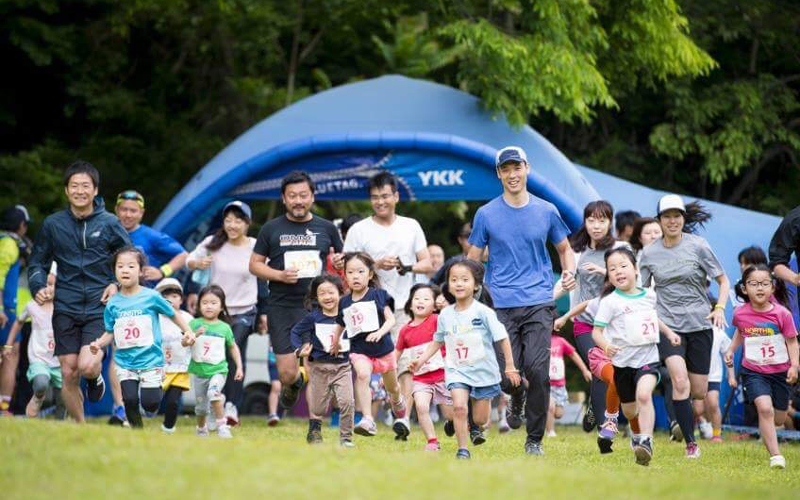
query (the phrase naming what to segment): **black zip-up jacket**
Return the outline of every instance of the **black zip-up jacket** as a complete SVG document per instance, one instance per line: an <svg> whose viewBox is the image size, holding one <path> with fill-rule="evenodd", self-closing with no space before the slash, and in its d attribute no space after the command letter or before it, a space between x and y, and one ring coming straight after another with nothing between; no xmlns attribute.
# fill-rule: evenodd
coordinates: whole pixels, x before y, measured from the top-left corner
<svg viewBox="0 0 800 500"><path fill-rule="evenodd" d="M47 217L37 235L28 269L29 287L33 297L45 285L52 261L56 261L58 275L55 289L54 312L87 317L102 316L105 307L100 300L106 287L116 281L111 264L111 257L116 250L132 242L116 216L106 211L103 199L97 195L93 202L94 211L88 216L79 220L68 207Z"/></svg>
<svg viewBox="0 0 800 500"><path fill-rule="evenodd" d="M774 268L777 264L782 264L789 267L792 254L793 252L800 258L800 205L789 212L781 222L778 228L774 234L769 247L769 259L770 267Z"/></svg>

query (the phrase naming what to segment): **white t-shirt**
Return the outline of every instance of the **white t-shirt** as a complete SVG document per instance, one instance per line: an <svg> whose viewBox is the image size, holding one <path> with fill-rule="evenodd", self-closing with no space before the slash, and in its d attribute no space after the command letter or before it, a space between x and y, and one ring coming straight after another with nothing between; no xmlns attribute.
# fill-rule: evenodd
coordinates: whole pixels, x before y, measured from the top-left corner
<svg viewBox="0 0 800 500"><path fill-rule="evenodd" d="M43 363L52 368L56 368L60 366L59 360L54 354L54 349L55 345L52 324L53 306L53 302L47 302L42 306L38 305L35 301L31 300L22 312L18 319L23 322L30 318L32 323L31 335L28 346L28 355L29 363Z"/></svg>
<svg viewBox="0 0 800 500"><path fill-rule="evenodd" d="M723 357L732 342L723 329L713 327L713 341L711 353L711 360L710 369L708 377L709 382L722 382L723 366Z"/></svg>
<svg viewBox="0 0 800 500"><path fill-rule="evenodd" d="M220 249L211 253L213 260L210 269L209 283L219 285L226 294L226 304L231 316L244 313L256 306L258 293L257 284L257 278L249 272L249 259L256 242L256 238L248 237L246 245L236 246L228 242L224 243ZM187 261L197 261L210 253L205 246L210 243L213 236L208 236L190 254Z"/></svg>
<svg viewBox="0 0 800 500"><path fill-rule="evenodd" d="M165 373L187 373L192 351L190 346L185 347L181 345L183 334L178 326L169 318L164 315L159 315L160 326L162 335L162 345L165 360L164 369ZM181 310L177 312L188 324L194 317L185 311Z"/></svg>
<svg viewBox="0 0 800 500"><path fill-rule="evenodd" d="M344 252L363 251L376 260L391 255L397 256L403 265L412 265L417 262L417 253L427 248L427 244L423 230L417 221L408 217L396 216L394 222L389 226L378 225L371 216L355 224L349 229L344 245ZM396 310L402 310L407 300L411 288L415 282L414 273L408 273L404 276L400 276L397 270L378 270L381 287L385 290L394 298Z"/></svg>
<svg viewBox="0 0 800 500"><path fill-rule="evenodd" d="M639 289L634 293L629 295L616 290L602 299L594 319L594 325L604 327L604 336L607 341L622 348L612 357L612 365L619 367L639 368L645 365L659 361L658 348L659 330L656 309L656 293L649 289Z"/></svg>

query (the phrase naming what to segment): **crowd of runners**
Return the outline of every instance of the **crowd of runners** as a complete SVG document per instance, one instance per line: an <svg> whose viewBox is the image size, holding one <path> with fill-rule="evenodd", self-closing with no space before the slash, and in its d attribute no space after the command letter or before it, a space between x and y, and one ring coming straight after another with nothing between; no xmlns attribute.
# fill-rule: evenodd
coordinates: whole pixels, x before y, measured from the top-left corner
<svg viewBox="0 0 800 500"><path fill-rule="evenodd" d="M800 252L800 206L788 214L776 232L767 254L755 246L740 252L741 278L729 280L709 243L695 232L712 216L699 202L686 204L678 195L664 195L651 217L615 210L606 200L587 204L581 227L572 235L555 206L527 192L526 182L531 167L522 148L506 147L496 153L496 171L504 193L478 209L457 235L463 253L446 259L440 246L429 245L418 221L395 213L399 195L396 177L381 171L366 183L373 214L346 217L339 226L313 213L316 186L308 173L292 171L280 183L285 213L263 224L255 238L248 236L254 213L246 203L234 200L222 208L222 226L189 252L173 238L142 224L146 197L132 189L118 194L113 215L104 207L98 171L88 162L75 162L63 174L68 207L44 219L32 244L25 234L31 222L26 208L17 204L0 214L0 279L4 307L0 315L0 412L9 413L20 356L27 356L27 378L34 392L24 411L29 418L39 415L49 394L74 422L84 422L84 398L99 402L108 387L114 398L112 419L136 429L161 409L163 433L174 433L184 390L195 391L196 435L231 438L243 403L244 358L251 332L269 335L281 408L292 409L305 389L309 412L308 443L323 442L323 421L332 410L338 419L340 445L354 447L354 436L375 437L384 401L395 439L406 440L412 431L412 414L431 452L440 449L435 420L444 420L443 433L457 440L457 458L470 459L470 448L485 443L494 410L499 432L525 427L524 453L544 456L544 438L556 436L554 422L568 405L565 358L569 358L590 385L588 409L583 424L588 433L596 426L599 453L610 453L625 427L636 464L646 465L653 459L654 390L663 392L673 438L684 441L688 460L701 457L695 430L711 442L722 441L719 393L723 375L731 386L743 385L773 467L785 468L775 429L794 426L797 419L798 340L786 292L800 281L790 266L792 253ZM570 310L559 318L554 301L568 293ZM278 424L277 391L270 400L269 425ZM732 338L725 332L728 301L733 301ZM25 322L30 322L27 353L19 353ZM561 276L554 276L548 243L555 249ZM571 320L574 339L558 336ZM107 380L101 375L104 357L111 356ZM716 298L708 290L712 280L719 284Z"/></svg>

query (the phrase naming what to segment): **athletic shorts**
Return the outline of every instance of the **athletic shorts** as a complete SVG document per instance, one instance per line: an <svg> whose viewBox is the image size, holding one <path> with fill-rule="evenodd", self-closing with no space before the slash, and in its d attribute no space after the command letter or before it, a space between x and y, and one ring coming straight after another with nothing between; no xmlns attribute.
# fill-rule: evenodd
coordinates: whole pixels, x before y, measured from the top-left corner
<svg viewBox="0 0 800 500"><path fill-rule="evenodd" d="M662 334L658 346L660 361L664 362L669 356L678 355L685 359L687 370L690 373L701 375L708 375L710 370L711 356L711 352L713 341L713 333L712 328L700 331L684 333L676 332L681 338L681 344L678 346L673 346Z"/></svg>
<svg viewBox="0 0 800 500"><path fill-rule="evenodd" d="M614 366L614 381L621 403L633 403L636 399L636 389L638 382L643 376L652 375L656 378L656 384L660 378L659 371L659 367L660 363L656 362L647 364L639 368L625 367L620 367Z"/></svg>
<svg viewBox="0 0 800 500"><path fill-rule="evenodd" d="M721 382L708 382L708 386L707 390L708 392L715 391L719 392L721 388Z"/></svg>
<svg viewBox="0 0 800 500"><path fill-rule="evenodd" d="M159 367L146 370L130 370L120 367L117 363L116 368L116 372L119 382L121 383L128 380L138 381L141 388L161 388L164 377L164 372L162 367Z"/></svg>
<svg viewBox="0 0 800 500"><path fill-rule="evenodd" d="M463 383L457 382L447 384L447 389L452 392L455 389L465 389L469 391L469 395L471 399L480 400L492 400L502 392L499 384L482 387L473 387Z"/></svg>
<svg viewBox="0 0 800 500"><path fill-rule="evenodd" d="M194 388L196 401L195 410L195 415L208 415L210 411L210 402L224 401L225 397L222 392L227 376L227 372L215 374L209 378L201 377L194 375L191 376L191 383Z"/></svg>
<svg viewBox="0 0 800 500"><path fill-rule="evenodd" d="M564 407L568 402L568 393L565 386L558 386L550 385L550 397L556 407Z"/></svg>
<svg viewBox="0 0 800 500"><path fill-rule="evenodd" d="M428 383L413 381L412 395L419 393L426 393L432 395L432 404L440 404L452 406L453 402L449 391L446 387L444 381L440 381L435 383Z"/></svg>
<svg viewBox="0 0 800 500"><path fill-rule="evenodd" d="M772 400L772 405L775 410L783 411L787 410L791 391L791 387L786 380L787 372L782 372L771 374L764 374L752 371L746 368L742 367L741 374L748 402L755 403L755 399L761 396L770 396Z"/></svg>
<svg viewBox="0 0 800 500"><path fill-rule="evenodd" d="M293 307L274 305L268 307L268 330L272 347L275 354L280 355L292 354L296 351L291 342L290 335L292 327L307 315L308 311L301 307Z"/></svg>
<svg viewBox="0 0 800 500"><path fill-rule="evenodd" d="M62 386L62 375L59 367L51 367L44 363L36 362L30 364L26 373L27 380L32 383L35 377L44 375L48 377L50 385L60 389Z"/></svg>
<svg viewBox="0 0 800 500"><path fill-rule="evenodd" d="M102 316L82 316L66 314L67 313L56 312L52 320L55 342L54 354L57 356L71 354L78 354L83 346L87 346L100 337L104 332L104 322Z"/></svg>
<svg viewBox="0 0 800 500"><path fill-rule="evenodd" d="M397 368L397 364L394 352L393 351L383 356L377 358L358 353L350 353L349 356L350 361L354 364L357 362L364 361L369 362L372 366L372 374L382 374Z"/></svg>
<svg viewBox="0 0 800 500"><path fill-rule="evenodd" d="M602 371L605 366L611 363L611 359L606 355L600 347L594 346L587 353L588 360L591 373L598 379L602 380Z"/></svg>
<svg viewBox="0 0 800 500"><path fill-rule="evenodd" d="M165 391L171 387L176 387L185 390L189 390L191 386L189 374L185 372L175 372L171 373L166 373L162 385L162 389Z"/></svg>

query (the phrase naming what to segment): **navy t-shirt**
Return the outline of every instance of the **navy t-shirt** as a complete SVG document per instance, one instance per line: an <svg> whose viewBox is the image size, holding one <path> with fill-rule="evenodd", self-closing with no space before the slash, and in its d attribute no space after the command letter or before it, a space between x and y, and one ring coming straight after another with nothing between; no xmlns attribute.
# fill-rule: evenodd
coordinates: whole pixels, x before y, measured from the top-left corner
<svg viewBox="0 0 800 500"><path fill-rule="evenodd" d="M340 353L338 356L333 356L327 352L317 334L318 325L335 325L337 318L325 315L320 309L315 309L310 312L293 327L290 334L291 343L295 349L300 349L304 343L311 343L312 349L308 360L316 362L341 363L350 361L347 352Z"/></svg>
<svg viewBox="0 0 800 500"><path fill-rule="evenodd" d="M385 323L384 309L387 305L393 312L395 308L394 300L386 291L369 287L367 292L358 303L364 303L371 308L370 302L374 302L374 306L377 314L378 322L379 327L368 331L366 330L353 336L348 332L346 333L350 341L350 352L355 353L362 354L370 357L377 358L384 356L390 353L394 350L394 345L389 332L385 335L377 342L370 342L366 341L366 337ZM339 314L336 319L337 323L345 328L344 312L354 304L352 294L348 294L341 299L339 306Z"/></svg>

